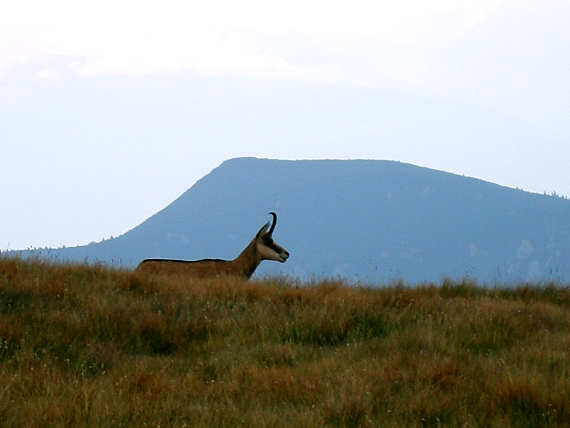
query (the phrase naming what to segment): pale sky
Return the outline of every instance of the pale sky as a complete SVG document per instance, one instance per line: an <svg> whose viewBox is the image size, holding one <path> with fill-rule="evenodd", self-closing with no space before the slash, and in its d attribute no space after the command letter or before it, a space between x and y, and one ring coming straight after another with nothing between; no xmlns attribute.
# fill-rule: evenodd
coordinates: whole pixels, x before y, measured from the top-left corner
<svg viewBox="0 0 570 428"><path fill-rule="evenodd" d="M122 234L161 209L225 159L238 156L289 158L358 158L393 159L471 176L526 190L570 195L569 165L570 59L567 24L570 12L567 0L350 1L279 1L140 2L120 1L22 1L4 4L0 16L0 114L2 161L4 178L0 193L0 250L82 244ZM246 130L235 117L225 117L223 105L247 99L247 84L226 100L222 88L215 86L228 76L244 76L267 89L267 103L280 103L284 81L372 91L389 90L446 102L458 102L509 116L540 131L521 148L512 140L497 148L474 140L469 147L452 147L433 140L428 147L422 140L393 146L329 138L317 130L327 126L325 117L315 118L312 141L305 140L313 112L296 134L294 119L285 144L272 144L277 136L252 122ZM190 89L180 86L184 76L198 76L218 95L199 94L201 106L191 106L192 99L177 100ZM180 105L191 109L214 108L217 126L176 117ZM243 106L244 118L259 114L253 107ZM354 121L340 131L349 134L361 126ZM258 136L248 143L247 132Z"/></svg>
<svg viewBox="0 0 570 428"><path fill-rule="evenodd" d="M502 0L422 1L353 1L349 2L309 1L268 2L264 1L220 1L198 2L164 1L157 2L99 1L95 2L57 1L24 1L6 4L0 16L0 66L5 67L15 63L59 55L82 58L81 64L75 65L79 74L106 73L132 74L189 70L204 74L226 72L242 73L260 76L309 76L316 79L342 79L334 70L326 70L326 64L316 68L304 67L263 51L259 45L268 38L296 34L333 54L347 51L368 53L406 49L419 49L427 45L446 43L460 35L500 4ZM41 75L54 78L56 70L41 70Z"/></svg>

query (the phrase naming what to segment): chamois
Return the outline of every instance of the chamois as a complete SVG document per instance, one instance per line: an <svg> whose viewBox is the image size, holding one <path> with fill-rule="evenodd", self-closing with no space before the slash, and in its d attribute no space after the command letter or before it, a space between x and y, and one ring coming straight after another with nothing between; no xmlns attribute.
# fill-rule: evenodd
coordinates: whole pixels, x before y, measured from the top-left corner
<svg viewBox="0 0 570 428"><path fill-rule="evenodd" d="M253 239L235 260L205 259L193 261L166 259L145 259L136 267L136 272L173 275L181 275L198 278L203 278L221 276L232 276L242 278L246 280L250 278L262 260L274 260L283 263L289 258L289 252L275 242L272 237L277 221L277 215L273 212L269 212L273 219L272 223L268 222L261 228Z"/></svg>

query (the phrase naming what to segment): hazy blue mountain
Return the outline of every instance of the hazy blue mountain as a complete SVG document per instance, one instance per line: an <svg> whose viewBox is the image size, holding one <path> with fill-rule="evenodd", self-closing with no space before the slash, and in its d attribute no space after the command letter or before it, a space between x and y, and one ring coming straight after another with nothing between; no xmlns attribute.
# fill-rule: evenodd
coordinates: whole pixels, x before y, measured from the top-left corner
<svg viewBox="0 0 570 428"><path fill-rule="evenodd" d="M122 236L87 246L49 250L50 257L97 260L134 266L143 258L158 257L188 259L211 258L235 258L263 224L270 220L269 211L277 212L279 220L273 237L292 254L285 264L264 261L256 274L288 274L302 277L315 276L339 276L366 281L388 281L398 277L410 282L438 281L444 276L455 278L467 276L483 282L509 283L522 280L570 280L570 201L559 197L535 194L504 187L480 180L392 161L351 160L288 161L247 158L227 160L203 178L167 207Z"/></svg>
<svg viewBox="0 0 570 428"><path fill-rule="evenodd" d="M143 221L140 212L150 214L165 206L226 158L252 152L264 157L335 158L341 159L363 157L400 159L442 170L458 172L515 187L543 191L555 190L570 196L570 186L565 179L570 152L570 139L559 139L536 127L486 108L431 99L404 93L286 79L259 79L231 76L195 76L190 73L131 76L76 76L68 69L69 78L29 84L35 71L52 67L52 62L23 65L12 71L6 87L19 88L10 97L0 90L0 145L6 148L0 158L0 170L11 172L3 176L0 188L0 200L11 202L0 205L0 249L12 248L21 249L31 245L57 245L48 242L86 242L122 233ZM27 235L25 245L9 239Z"/></svg>

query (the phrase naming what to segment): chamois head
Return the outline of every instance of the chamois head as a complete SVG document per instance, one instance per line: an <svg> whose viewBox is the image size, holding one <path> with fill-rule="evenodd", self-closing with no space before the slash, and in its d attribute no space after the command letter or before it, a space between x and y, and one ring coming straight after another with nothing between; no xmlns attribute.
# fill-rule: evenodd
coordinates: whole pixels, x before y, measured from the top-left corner
<svg viewBox="0 0 570 428"><path fill-rule="evenodd" d="M289 258L289 252L275 242L272 237L272 234L275 228L277 220L277 215L273 212L268 213L273 217L273 222L268 222L259 230L254 239L257 251L261 258L261 260L274 260L283 263Z"/></svg>

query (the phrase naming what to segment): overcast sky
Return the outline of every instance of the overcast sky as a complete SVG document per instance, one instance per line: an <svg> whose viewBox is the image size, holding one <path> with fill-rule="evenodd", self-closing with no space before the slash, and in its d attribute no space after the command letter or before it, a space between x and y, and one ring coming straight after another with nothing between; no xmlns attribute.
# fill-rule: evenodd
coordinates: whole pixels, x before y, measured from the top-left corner
<svg viewBox="0 0 570 428"><path fill-rule="evenodd" d="M471 176L531 191L570 195L570 83L570 3L566 0L502 0L350 1L229 2L32 1L24 0L3 5L0 21L0 133L2 180L0 191L0 249L71 246L122 234L157 212L224 160L238 156L274 157L285 159L318 158L356 158L393 159ZM421 128L413 140L386 147L379 141L359 137L354 131L374 124L361 122L367 106L359 104L356 119L342 128L338 120L341 104L332 116L336 137L327 136L327 118L295 91L326 99L325 93L336 94L335 87L344 94L354 88L361 100L368 96L382 98L383 90L395 91L428 100L483 109L487 118L496 113L497 134L504 132L505 117L513 118L507 127L525 130L525 147L516 147L515 141L493 144L473 138L459 147L421 141ZM283 107L284 118L258 124L248 119L272 111L278 116L280 105L298 100L304 118L296 120L291 105ZM287 122L286 141L280 141L276 127ZM334 95L331 104L348 99Z"/></svg>
<svg viewBox="0 0 570 428"><path fill-rule="evenodd" d="M230 72L269 76L302 76L337 81L343 74L324 63L317 67L307 67L266 51L261 46L266 38L295 35L336 55L346 52L366 53L372 63L376 55L394 50L423 48L430 44L446 43L460 35L500 4L502 0L447 0L383 2L355 1L348 2L308 1L266 2L262 1L156 2L101 1L91 2L56 1L43 2L22 0L3 7L3 12L0 18L1 52L0 64L5 67L17 62L57 55L76 56L85 59L77 68L79 74L106 73L145 73L161 71L173 72L191 70L204 74ZM53 70L46 70L42 76L48 77Z"/></svg>

